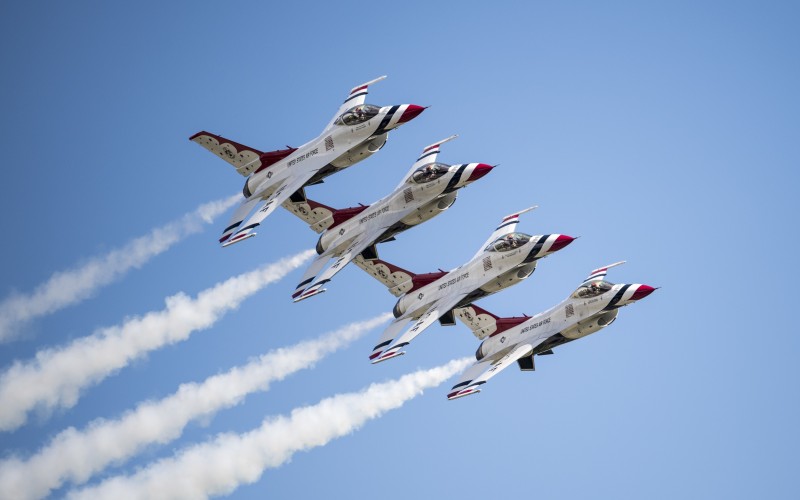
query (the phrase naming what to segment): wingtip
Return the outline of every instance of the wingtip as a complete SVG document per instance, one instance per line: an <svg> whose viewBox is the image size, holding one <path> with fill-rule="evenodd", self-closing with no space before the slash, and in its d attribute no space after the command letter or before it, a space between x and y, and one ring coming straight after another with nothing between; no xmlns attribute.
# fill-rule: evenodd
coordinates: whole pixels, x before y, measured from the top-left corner
<svg viewBox="0 0 800 500"><path fill-rule="evenodd" d="M295 297L294 293L293 295L293 302L296 303L314 296L325 292L328 289L322 288L306 294L304 290L299 296Z"/></svg>
<svg viewBox="0 0 800 500"><path fill-rule="evenodd" d="M465 397L471 395L476 394L482 391L479 389L472 390L468 390L458 391L448 394L447 397L448 400L453 400Z"/></svg>
<svg viewBox="0 0 800 500"><path fill-rule="evenodd" d="M223 248L239 242L244 241L257 235L257 233L253 232L246 235L240 235L230 239L221 244Z"/></svg>

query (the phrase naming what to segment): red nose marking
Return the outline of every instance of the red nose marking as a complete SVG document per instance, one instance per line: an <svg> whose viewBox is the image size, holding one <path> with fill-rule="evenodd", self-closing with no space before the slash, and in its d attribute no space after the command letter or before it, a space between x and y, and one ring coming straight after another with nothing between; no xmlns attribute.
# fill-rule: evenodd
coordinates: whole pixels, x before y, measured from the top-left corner
<svg viewBox="0 0 800 500"><path fill-rule="evenodd" d="M636 301L644 298L653 292L656 289L647 285L642 284L638 288L630 298L631 301Z"/></svg>
<svg viewBox="0 0 800 500"><path fill-rule="evenodd" d="M397 123L404 123L411 120L416 117L423 112L427 108L417 105L409 104L407 108L403 113Z"/></svg>
<svg viewBox="0 0 800 500"><path fill-rule="evenodd" d="M556 240L552 245L549 252L554 252L559 250L565 247L571 243L575 238L564 234L558 236Z"/></svg>
<svg viewBox="0 0 800 500"><path fill-rule="evenodd" d="M481 178L490 172L494 167L486 164L481 163L476 166L468 179L468 182L471 182Z"/></svg>
<svg viewBox="0 0 800 500"><path fill-rule="evenodd" d="M383 351L378 351L374 353L369 357L370 360L374 359L379 356L382 352Z"/></svg>

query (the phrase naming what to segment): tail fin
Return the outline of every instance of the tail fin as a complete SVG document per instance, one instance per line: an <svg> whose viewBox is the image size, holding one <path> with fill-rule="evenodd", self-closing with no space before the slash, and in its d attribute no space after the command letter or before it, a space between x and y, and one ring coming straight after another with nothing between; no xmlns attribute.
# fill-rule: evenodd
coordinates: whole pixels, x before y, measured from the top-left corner
<svg viewBox="0 0 800 500"><path fill-rule="evenodd" d="M268 152L263 152L258 150L205 131L202 131L190 137L190 140L198 144L221 158L233 166L241 176L247 177L281 160L294 152L297 148L290 148Z"/></svg>

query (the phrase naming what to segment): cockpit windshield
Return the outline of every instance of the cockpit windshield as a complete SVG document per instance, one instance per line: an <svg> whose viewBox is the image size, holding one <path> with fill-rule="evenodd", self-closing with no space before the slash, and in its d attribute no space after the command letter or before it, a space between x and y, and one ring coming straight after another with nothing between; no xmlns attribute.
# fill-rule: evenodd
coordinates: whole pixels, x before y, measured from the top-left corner
<svg viewBox="0 0 800 500"><path fill-rule="evenodd" d="M422 184L430 182L437 179L447 173L449 169L448 165L440 163L430 163L415 170L411 176L411 181L418 184Z"/></svg>
<svg viewBox="0 0 800 500"><path fill-rule="evenodd" d="M368 104L361 104L351 108L341 115L334 123L338 125L345 125L350 126L359 124L367 121L378 114L381 108L377 106Z"/></svg>
<svg viewBox="0 0 800 500"><path fill-rule="evenodd" d="M610 290L613 286L613 284L606 281L595 281L579 287L573 294L571 298L589 298L598 296Z"/></svg>
<svg viewBox="0 0 800 500"><path fill-rule="evenodd" d="M517 232L513 232L499 238L489 245L486 249L488 251L492 251L505 252L520 247L528 242L532 238L529 235Z"/></svg>

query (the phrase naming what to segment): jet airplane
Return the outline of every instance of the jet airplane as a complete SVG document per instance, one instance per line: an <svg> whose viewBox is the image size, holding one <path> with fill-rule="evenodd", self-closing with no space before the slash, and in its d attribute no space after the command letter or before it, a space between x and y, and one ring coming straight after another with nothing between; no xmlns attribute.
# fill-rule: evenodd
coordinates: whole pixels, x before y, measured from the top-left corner
<svg viewBox="0 0 800 500"><path fill-rule="evenodd" d="M389 132L419 115L425 108L411 104L406 104L381 107L364 103L370 85L387 77L383 76L353 88L335 115L319 136L299 147L267 152L263 152L205 131L193 135L190 139L218 156L236 168L238 173L247 178L243 190L244 200L234 213L230 222L219 241L225 246L242 241L256 235L254 229L280 205L296 192L305 186L320 183L325 177L351 166L380 150L386 142ZM245 218L261 200L264 204L243 224Z"/></svg>
<svg viewBox="0 0 800 500"><path fill-rule="evenodd" d="M494 167L480 163L472 163L452 165L436 162L441 145L457 137L454 135L424 148L420 156L392 193L368 206L364 205L340 210L336 210L309 199L302 199L302 191L284 203L284 207L308 223L313 230L322 233L316 247L319 256L309 267L292 296L296 302L326 291L322 287L359 254L363 253L366 257L377 256L375 244L392 240L396 235L445 211L456 201L458 190L487 174ZM336 262L325 268L334 257Z"/></svg>
<svg viewBox="0 0 800 500"><path fill-rule="evenodd" d="M573 237L560 234L552 234L532 236L515 231L520 215L535 208L530 208L505 217L472 259L465 264L449 272L442 271L425 274L415 274L377 258L368 259L360 255L354 260L356 264L388 287L390 292L399 298L393 310L395 319L384 332L370 356L373 364L404 354L401 349L435 321L439 320L442 325L455 325L453 310L468 305L473 301L518 283L532 274L539 260L565 247L573 241ZM416 320L409 328L405 327L411 320Z"/></svg>
<svg viewBox="0 0 800 500"><path fill-rule="evenodd" d="M452 400L480 392L481 385L516 361L522 371L531 371L535 370L534 355L553 355L553 348L594 333L614 322L621 307L629 305L650 295L656 288L642 284L613 284L604 280L608 270L625 262L621 261L592 271L587 279L565 300L553 307L534 316L512 317L502 318L471 304L455 311L455 315L472 330L476 337L483 340L476 352L476 363L464 372L447 397Z"/></svg>

